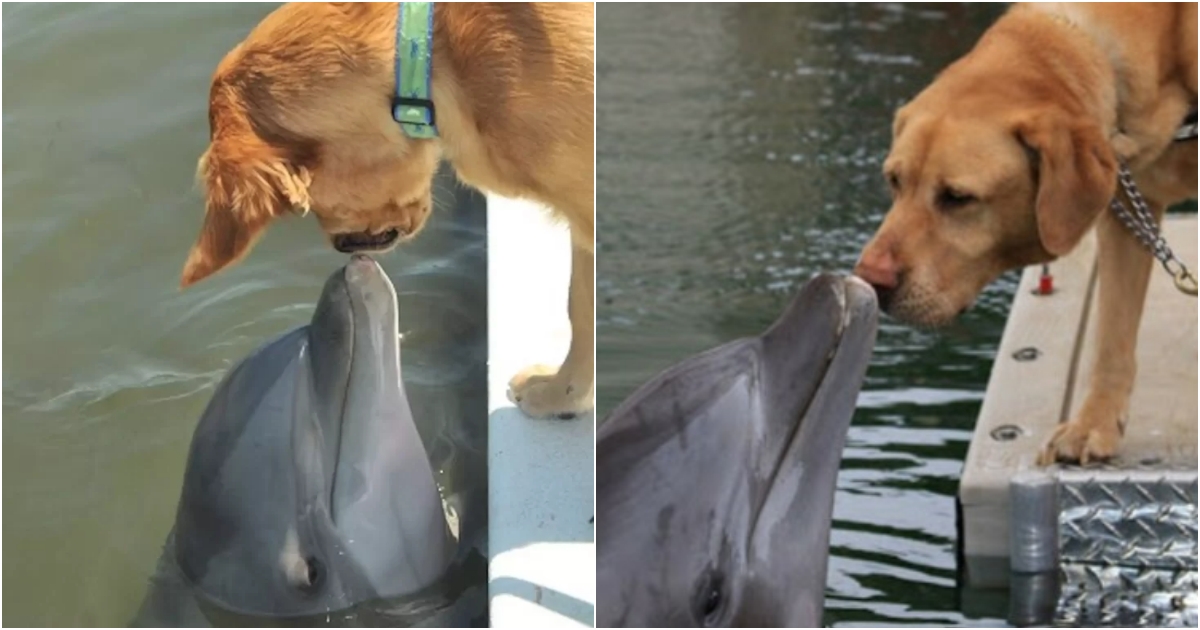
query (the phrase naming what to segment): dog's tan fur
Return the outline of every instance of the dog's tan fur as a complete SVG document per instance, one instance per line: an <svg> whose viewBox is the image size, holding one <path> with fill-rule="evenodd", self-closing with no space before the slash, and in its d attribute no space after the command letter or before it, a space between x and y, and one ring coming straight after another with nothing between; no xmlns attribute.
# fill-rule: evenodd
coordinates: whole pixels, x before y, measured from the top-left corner
<svg viewBox="0 0 1200 630"><path fill-rule="evenodd" d="M573 247L569 310L573 336L567 358L558 370L536 365L515 376L510 386L523 411L534 416L573 414L591 409L594 396L594 8L591 3L539 4L439 3L435 4L432 85L439 137L428 141L408 138L391 116L397 7L394 3L293 3L270 14L219 63L210 89L210 144L199 163L199 175L206 193L206 213L201 233L184 266L181 284L186 287L244 258L271 220L293 211L312 212L328 235L355 233L381 234L392 229L409 238L422 228L431 210L431 184L439 159L448 160L462 181L485 191L542 202L569 224Z"/></svg>
<svg viewBox="0 0 1200 630"><path fill-rule="evenodd" d="M1099 241L1098 355L1087 396L1079 412L1051 435L1040 460L1086 461L1113 457L1118 449L1135 374L1135 344L1153 258L1105 208L1117 191L1117 159L1125 160L1157 217L1171 204L1197 195L1197 143L1171 141L1180 123L1197 102L1197 3L1075 4L1016 5L985 33L973 50L952 65L895 116L892 148L883 168L893 192L893 204L876 234L864 249L855 271L879 287L888 312L905 322L933 326L946 323L971 304L980 290L1005 270L1050 260L1071 251L1093 225Z"/></svg>

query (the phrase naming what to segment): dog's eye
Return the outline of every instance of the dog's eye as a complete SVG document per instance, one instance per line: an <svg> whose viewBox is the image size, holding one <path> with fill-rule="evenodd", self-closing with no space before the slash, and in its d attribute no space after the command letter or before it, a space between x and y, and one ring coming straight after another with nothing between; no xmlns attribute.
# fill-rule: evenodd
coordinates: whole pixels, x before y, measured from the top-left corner
<svg viewBox="0 0 1200 630"><path fill-rule="evenodd" d="M974 195L946 187L948 188L942 188L938 194L937 202L938 206L944 209L957 209L978 200Z"/></svg>

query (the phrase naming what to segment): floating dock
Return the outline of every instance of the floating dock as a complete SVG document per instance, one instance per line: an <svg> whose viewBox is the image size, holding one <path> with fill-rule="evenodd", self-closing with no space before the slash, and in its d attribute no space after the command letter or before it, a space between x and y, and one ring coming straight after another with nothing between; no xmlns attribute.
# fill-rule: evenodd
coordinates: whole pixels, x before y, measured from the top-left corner
<svg viewBox="0 0 1200 630"><path fill-rule="evenodd" d="M1011 588L1013 622L1072 625L1086 623L1132 623L1154 625L1196 624L1197 498L1197 299L1178 292L1169 276L1155 262L1138 340L1138 372L1123 442L1116 460L1102 466L1036 466L1037 455L1056 426L1070 417L1083 401L1095 353L1097 240L1091 233L1074 253L1050 265L1055 290L1048 296L1036 295L1041 266L1025 269L1000 345L964 467L959 493L960 543L966 581L971 588ZM1197 269L1197 216L1173 215L1164 220L1163 231L1172 249L1193 270Z"/></svg>
<svg viewBox="0 0 1200 630"><path fill-rule="evenodd" d="M531 364L559 365L571 340L567 304L571 264L570 238L566 226L551 220L548 210L529 203L489 195L487 199L488 226L489 416L488 476L489 482L489 608L491 628L586 627L594 626L595 590L594 512L595 428L594 414L572 420L536 420L526 417L507 398L507 383L520 369Z"/></svg>

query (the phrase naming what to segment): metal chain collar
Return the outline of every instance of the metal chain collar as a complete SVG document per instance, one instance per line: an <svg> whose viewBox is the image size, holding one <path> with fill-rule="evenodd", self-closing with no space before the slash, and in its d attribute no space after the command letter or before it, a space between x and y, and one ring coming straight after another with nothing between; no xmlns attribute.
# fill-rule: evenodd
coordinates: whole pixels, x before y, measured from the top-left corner
<svg viewBox="0 0 1200 630"><path fill-rule="evenodd" d="M1160 229L1135 183L1127 165L1123 160L1119 160L1118 178L1121 186L1132 206L1132 211L1116 195L1111 201L1110 208L1115 215L1152 254L1173 278L1176 288L1183 293L1193 296L1197 296L1197 279L1180 259L1176 257L1161 234Z"/></svg>
<svg viewBox="0 0 1200 630"><path fill-rule="evenodd" d="M1181 127L1177 132L1173 139L1176 142L1186 141L1196 139L1198 135L1198 125L1196 120L1192 119Z"/></svg>
<svg viewBox="0 0 1200 630"><path fill-rule="evenodd" d="M1189 113L1188 117L1184 121L1182 125L1174 137L1174 141L1179 142L1193 140L1197 138L1198 134L1198 113L1194 111Z"/></svg>

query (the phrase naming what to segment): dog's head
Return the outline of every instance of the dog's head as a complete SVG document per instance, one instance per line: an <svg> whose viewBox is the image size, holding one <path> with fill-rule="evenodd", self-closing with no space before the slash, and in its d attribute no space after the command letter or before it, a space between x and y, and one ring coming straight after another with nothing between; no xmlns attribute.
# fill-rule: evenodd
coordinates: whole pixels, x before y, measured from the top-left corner
<svg viewBox="0 0 1200 630"><path fill-rule="evenodd" d="M335 249L345 252L385 251L419 232L431 212L431 188L439 157L434 141L408 139L391 116L390 100L392 89L389 30L382 27L378 46L365 35L331 27L328 20L347 19L344 15L314 16L302 7L284 8L269 17L220 63L212 81L209 106L210 144L199 161L198 175L206 200L202 230L184 265L181 284L186 287L244 258L272 220L289 213L313 213Z"/></svg>
<svg viewBox="0 0 1200 630"><path fill-rule="evenodd" d="M875 286L884 309L899 320L919 326L939 326L948 323L972 304L982 288L1006 270L1052 259L1073 250L1116 191L1116 158L1099 124L1055 102L1048 93L1031 94L1026 87L949 81L936 83L899 111L894 119L892 147L882 169L893 200L880 228L864 249L854 272Z"/></svg>

